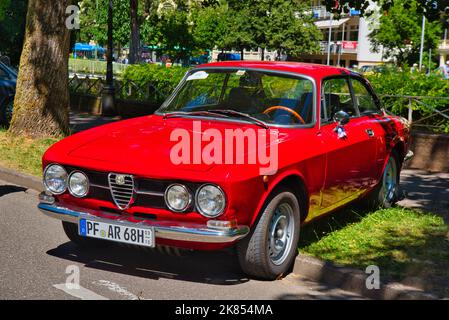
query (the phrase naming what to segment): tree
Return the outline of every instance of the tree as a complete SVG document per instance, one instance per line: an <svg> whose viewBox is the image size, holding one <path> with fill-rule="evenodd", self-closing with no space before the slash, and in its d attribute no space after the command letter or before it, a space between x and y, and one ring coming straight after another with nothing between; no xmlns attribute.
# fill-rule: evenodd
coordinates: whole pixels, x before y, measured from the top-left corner
<svg viewBox="0 0 449 320"><path fill-rule="evenodd" d="M69 134L69 96L67 80L68 76L69 32L65 24L66 8L73 2L69 0L50 1L46 0L29 0L26 22L25 40L21 57L12 121L9 132L15 135L46 136L60 136Z"/></svg>
<svg viewBox="0 0 449 320"><path fill-rule="evenodd" d="M84 0L80 2L81 9L80 22L80 35L81 41L86 42L93 40L102 45L107 45L107 39L108 0ZM113 14L114 26L113 31L114 45L119 48L128 45L130 41L131 28L130 23L130 1L114 1L114 9Z"/></svg>
<svg viewBox="0 0 449 320"><path fill-rule="evenodd" d="M27 0L18 0L10 1L0 0L0 33L1 37L0 46L0 53L9 56L13 65L18 65L19 63L25 31L26 13L28 2Z"/></svg>
<svg viewBox="0 0 449 320"><path fill-rule="evenodd" d="M130 51L129 60L131 64L139 63L140 59L140 34L139 30L138 11L139 7L138 0L130 0L130 23L131 27L130 44Z"/></svg>
<svg viewBox="0 0 449 320"><path fill-rule="evenodd" d="M197 8L193 13L193 20L194 24L192 34L195 45L198 50L203 51L212 49L216 46L220 48L224 47L224 39L227 32L227 16L228 10L227 6L212 5L204 8Z"/></svg>
<svg viewBox="0 0 449 320"><path fill-rule="evenodd" d="M311 16L306 13L306 8L303 1L294 0L290 1L280 0L273 0L269 2L267 25L262 28L265 34L267 47L276 49L280 52L284 52L290 56L297 56L306 53L315 53L319 51L319 42L322 38L322 34L314 24Z"/></svg>
<svg viewBox="0 0 449 320"><path fill-rule="evenodd" d="M420 48L422 28L422 16L417 12L419 4L416 0L407 0L407 6L404 6L405 0L398 1L386 12L379 18L379 26L371 33L371 41L375 50L379 51L382 45L384 49L384 57L395 57L399 65L402 65L406 63L410 65L418 60ZM435 21L426 23L425 34L425 45L424 47L426 51L437 47L440 40L440 36L442 32L439 21Z"/></svg>
<svg viewBox="0 0 449 320"><path fill-rule="evenodd" d="M4 19L6 12L10 5L10 0L4 0L0 2L0 21L2 21Z"/></svg>

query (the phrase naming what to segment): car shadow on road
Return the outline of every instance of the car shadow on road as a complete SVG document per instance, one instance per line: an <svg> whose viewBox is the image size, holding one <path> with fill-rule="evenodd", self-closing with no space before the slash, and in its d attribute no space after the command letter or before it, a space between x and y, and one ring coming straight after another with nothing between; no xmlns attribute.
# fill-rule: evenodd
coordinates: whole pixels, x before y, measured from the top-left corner
<svg viewBox="0 0 449 320"><path fill-rule="evenodd" d="M55 248L47 251L48 255L84 264L87 267L117 273L156 280L162 278L219 285L234 285L243 283L249 280L240 269L236 255L226 250L215 252L206 252L188 251L182 252L180 256L160 252L156 250L138 248L131 246L125 246L113 244L109 247L105 248L82 248L71 242L67 242Z"/></svg>
<svg viewBox="0 0 449 320"><path fill-rule="evenodd" d="M10 194L15 193L25 192L27 190L26 188L13 185L0 185L0 197Z"/></svg>

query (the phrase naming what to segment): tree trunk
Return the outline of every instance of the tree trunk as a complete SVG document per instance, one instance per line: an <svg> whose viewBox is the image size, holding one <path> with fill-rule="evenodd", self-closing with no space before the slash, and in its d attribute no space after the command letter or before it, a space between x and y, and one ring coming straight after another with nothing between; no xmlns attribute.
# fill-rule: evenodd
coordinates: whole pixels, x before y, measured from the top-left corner
<svg viewBox="0 0 449 320"><path fill-rule="evenodd" d="M140 59L140 36L138 20L138 0L130 0L130 7L131 29L131 36L130 53L129 60L130 64L134 64L139 63Z"/></svg>
<svg viewBox="0 0 449 320"><path fill-rule="evenodd" d="M69 102L68 79L68 61L70 38L70 33L65 24L67 6L72 4L72 0L60 0L56 1L40 0L29 0L24 44L20 62L12 122L10 127L9 132L15 135L27 135L35 137L69 135Z"/></svg>

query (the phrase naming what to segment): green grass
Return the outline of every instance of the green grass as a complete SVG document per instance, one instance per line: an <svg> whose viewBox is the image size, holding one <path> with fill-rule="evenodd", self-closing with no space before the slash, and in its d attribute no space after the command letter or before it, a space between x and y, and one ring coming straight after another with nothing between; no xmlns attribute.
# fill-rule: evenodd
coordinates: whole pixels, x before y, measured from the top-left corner
<svg viewBox="0 0 449 320"><path fill-rule="evenodd" d="M43 153L54 143L58 140L49 138L47 139L33 139L22 137L18 138L10 136L4 129L0 129L0 165L14 169L37 176L41 176L42 173L41 160Z"/></svg>
<svg viewBox="0 0 449 320"><path fill-rule="evenodd" d="M420 278L425 279L425 288L449 295L449 227L441 216L397 207L364 214L354 208L343 210L306 226L302 230L302 239L299 246L299 251L341 265L353 267L364 270L369 265L377 265L380 269L382 279L388 281L403 281L409 278Z"/></svg>

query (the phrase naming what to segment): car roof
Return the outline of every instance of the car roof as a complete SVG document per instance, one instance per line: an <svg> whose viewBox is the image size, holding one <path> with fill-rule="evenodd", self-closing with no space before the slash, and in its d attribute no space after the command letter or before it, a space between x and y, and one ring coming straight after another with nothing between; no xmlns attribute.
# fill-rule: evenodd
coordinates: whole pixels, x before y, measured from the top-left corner
<svg viewBox="0 0 449 320"><path fill-rule="evenodd" d="M310 76L316 78L322 78L330 76L346 74L350 74L352 72L345 68L317 64L293 62L269 61L225 61L221 62L216 62L200 65L195 68L246 68L277 71L295 73Z"/></svg>

